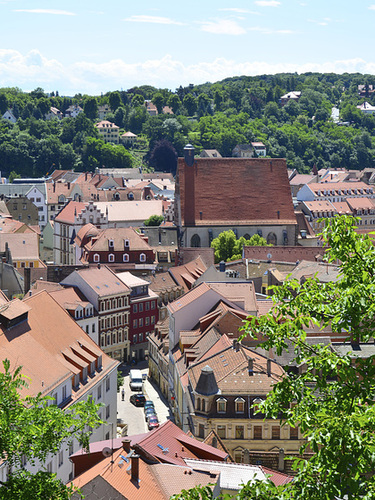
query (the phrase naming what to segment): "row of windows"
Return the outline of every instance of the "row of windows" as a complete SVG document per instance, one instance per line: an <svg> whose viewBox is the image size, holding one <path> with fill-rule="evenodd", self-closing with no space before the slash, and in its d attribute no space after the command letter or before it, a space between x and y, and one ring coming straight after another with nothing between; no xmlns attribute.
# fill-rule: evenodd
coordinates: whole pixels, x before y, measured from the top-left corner
<svg viewBox="0 0 375 500"><path fill-rule="evenodd" d="M234 429L234 439L240 439L238 440L248 439L252 439L256 440L267 439L263 434L263 425L254 425L252 435L250 431L248 436L245 435L245 425L236 425ZM281 440L280 431L280 425L271 425L271 435L269 438L273 440ZM227 426L225 425L217 425L216 430L218 436L222 439L228 439ZM290 427L289 434L289 440L298 440L299 437L298 432L298 428L294 428ZM199 424L198 429L198 437L205 438L205 433L204 424Z"/></svg>
<svg viewBox="0 0 375 500"><path fill-rule="evenodd" d="M143 312L144 308L147 312L150 308L150 303L151 305L151 309L155 309L156 305L156 303L154 300L150 302L148 301L143 303L143 302L137 304L133 304L133 313L142 312Z"/></svg>
<svg viewBox="0 0 375 500"><path fill-rule="evenodd" d="M128 297L120 297L118 298L108 299L102 300L99 304L99 310L102 311L110 310L125 307L129 306L128 305Z"/></svg>
<svg viewBox="0 0 375 500"><path fill-rule="evenodd" d="M84 316L84 309L77 309L75 312L75 318L78 319L83 318ZM93 314L93 307L87 307L85 310L85 317L91 317Z"/></svg>
<svg viewBox="0 0 375 500"><path fill-rule="evenodd" d="M239 414L245 414L245 400L241 397L237 397L235 400L235 412ZM221 397L216 400L216 405L217 413L226 413L227 409L227 399ZM204 412L208 411L208 408L206 408L206 403L205 399L197 398L196 406L196 410ZM257 403L262 401L260 398L253 401Z"/></svg>
<svg viewBox="0 0 375 500"><path fill-rule="evenodd" d="M129 262L130 258L129 254L126 253L122 255L123 262ZM100 255L98 254L94 254L93 258L93 262L95 263L99 263L100 261ZM142 262L146 262L147 259L145 254L141 253L139 256L139 261ZM115 262L115 255L113 254L108 254L108 262Z"/></svg>
<svg viewBox="0 0 375 500"><path fill-rule="evenodd" d="M126 334L124 334L121 330L120 332L116 332L112 333L102 334L100 338L100 346L103 347L110 346L116 344L121 343L126 341Z"/></svg>
<svg viewBox="0 0 375 500"><path fill-rule="evenodd" d="M111 317L101 318L99 320L99 327L100 331L111 328L118 328L116 327L126 326L128 323L128 315L126 314L119 314L121 315L116 315Z"/></svg>
<svg viewBox="0 0 375 500"><path fill-rule="evenodd" d="M155 316L153 316L149 317L136 319L133 320L133 328L141 328L141 327L150 325L150 322L152 326L153 325L155 324Z"/></svg>
<svg viewBox="0 0 375 500"><path fill-rule="evenodd" d="M132 338L132 342L133 344L142 343L144 341L144 337L143 333L138 334L134 334ZM147 337L147 332L145 337Z"/></svg>

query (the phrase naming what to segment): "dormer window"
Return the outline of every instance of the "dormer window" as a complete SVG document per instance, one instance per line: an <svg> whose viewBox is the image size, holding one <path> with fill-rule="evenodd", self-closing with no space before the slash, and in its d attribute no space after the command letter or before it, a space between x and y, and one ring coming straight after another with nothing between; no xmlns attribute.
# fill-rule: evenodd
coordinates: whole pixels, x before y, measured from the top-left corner
<svg viewBox="0 0 375 500"><path fill-rule="evenodd" d="M93 260L95 263L99 263L100 262L100 258L99 254L94 254L93 259Z"/></svg>
<svg viewBox="0 0 375 500"><path fill-rule="evenodd" d="M129 248L130 244L129 239L125 239L124 242L124 246L125 248Z"/></svg>
<svg viewBox="0 0 375 500"><path fill-rule="evenodd" d="M226 413L227 401L226 399L221 397L216 400L217 408L217 412L220 413Z"/></svg>
<svg viewBox="0 0 375 500"><path fill-rule="evenodd" d="M114 248L114 241L115 240L111 239L109 241L108 239L109 246L110 248Z"/></svg>
<svg viewBox="0 0 375 500"><path fill-rule="evenodd" d="M238 413L244 413L245 411L245 401L243 398L239 397L235 399L235 412Z"/></svg>
<svg viewBox="0 0 375 500"><path fill-rule="evenodd" d="M140 256L140 262L146 262L146 255L143 253L141 253Z"/></svg>
<svg viewBox="0 0 375 500"><path fill-rule="evenodd" d="M108 257L108 262L114 262L115 260L115 258L114 254L109 254Z"/></svg>
<svg viewBox="0 0 375 500"><path fill-rule="evenodd" d="M123 262L129 262L129 254L123 254Z"/></svg>

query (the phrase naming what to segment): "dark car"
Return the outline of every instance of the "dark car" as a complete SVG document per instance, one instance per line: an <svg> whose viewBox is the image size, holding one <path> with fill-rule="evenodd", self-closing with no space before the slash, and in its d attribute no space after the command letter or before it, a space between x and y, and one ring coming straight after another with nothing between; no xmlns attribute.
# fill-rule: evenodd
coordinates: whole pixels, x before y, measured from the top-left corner
<svg viewBox="0 0 375 500"><path fill-rule="evenodd" d="M130 396L130 402L134 404L136 406L144 406L146 399L144 395L142 394L134 394Z"/></svg>
<svg viewBox="0 0 375 500"><path fill-rule="evenodd" d="M155 416L150 416L150 417L148 421L148 429L151 430L152 430L159 427L159 423L158 419L155 414Z"/></svg>

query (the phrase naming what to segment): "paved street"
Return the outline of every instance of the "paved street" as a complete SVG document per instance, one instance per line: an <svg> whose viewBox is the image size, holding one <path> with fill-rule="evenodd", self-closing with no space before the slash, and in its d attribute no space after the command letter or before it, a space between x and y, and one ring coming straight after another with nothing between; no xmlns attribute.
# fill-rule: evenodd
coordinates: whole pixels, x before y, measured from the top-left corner
<svg viewBox="0 0 375 500"><path fill-rule="evenodd" d="M124 378L124 382L117 396L117 418L123 420L128 426L127 435L133 435L148 432L147 424L145 420L143 407L135 407L129 400L131 395L137 393L132 391L129 386L129 376L130 366L125 366L123 370ZM170 412L168 406L165 401L158 388L154 386L148 379L143 382L143 392L148 400L153 400L155 408L160 424L166 421L170 416ZM148 374L148 369L147 362L142 362L133 367L141 370L142 374ZM125 391L125 396L124 401L122 401L122 387Z"/></svg>

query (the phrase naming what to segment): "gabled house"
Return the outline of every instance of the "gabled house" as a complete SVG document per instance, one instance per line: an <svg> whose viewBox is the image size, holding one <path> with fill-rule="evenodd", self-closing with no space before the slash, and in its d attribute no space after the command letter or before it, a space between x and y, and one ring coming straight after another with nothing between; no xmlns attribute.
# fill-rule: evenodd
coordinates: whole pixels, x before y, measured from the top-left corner
<svg viewBox="0 0 375 500"><path fill-rule="evenodd" d="M94 228L92 224L87 224L80 229L75 240L76 245L81 249L80 263L85 264L96 264L100 263L110 265L125 266L129 269L146 268L154 269L155 256L154 252L142 235L136 232L134 228L114 228L98 229Z"/></svg>
<svg viewBox="0 0 375 500"><path fill-rule="evenodd" d="M67 117L76 118L82 111L83 113L83 108L76 104L75 104L68 107L65 112L65 117Z"/></svg>
<svg viewBox="0 0 375 500"><path fill-rule="evenodd" d="M8 109L2 116L2 119L6 120L14 124L15 123L17 122L17 119L13 113L12 110Z"/></svg>
<svg viewBox="0 0 375 500"><path fill-rule="evenodd" d="M298 102L301 96L301 91L290 91L292 92L288 92L288 93L281 96L280 101L281 106L284 106L290 101Z"/></svg>
<svg viewBox="0 0 375 500"><path fill-rule="evenodd" d="M122 362L127 362L130 354L129 327L129 319L130 307L129 303L130 295L130 289L108 268L99 264L98 267L76 270L60 283L65 286L72 286L78 288L80 291L95 308L95 312L98 316L98 334L100 346L106 354L115 359Z"/></svg>
<svg viewBox="0 0 375 500"><path fill-rule="evenodd" d="M106 104L98 106L98 115L100 120L105 120L107 116L107 115L112 113L112 109L110 108L109 104Z"/></svg>
<svg viewBox="0 0 375 500"><path fill-rule="evenodd" d="M119 127L113 123L107 120L103 120L95 124L95 126L98 131L99 135L106 143L110 143L119 144Z"/></svg>
<svg viewBox="0 0 375 500"><path fill-rule="evenodd" d="M95 402L105 403L100 411L101 417L110 424L116 426L117 400L116 394L117 386L117 362L109 358L82 330L65 310L44 290L21 301L16 299L0 307L0 359L9 359L12 369L22 365L22 374L28 378L28 388L22 388L22 396L30 395L35 396L40 393L44 396L51 396L61 411L71 408L78 400L86 400L91 396ZM65 483L73 478L73 466L69 459L69 455L78 449L78 442L74 439L71 443L65 442L56 455L49 454L44 464L25 463L25 469L35 471L43 467ZM111 438L111 425L104 424L92 432L93 441Z"/></svg>

